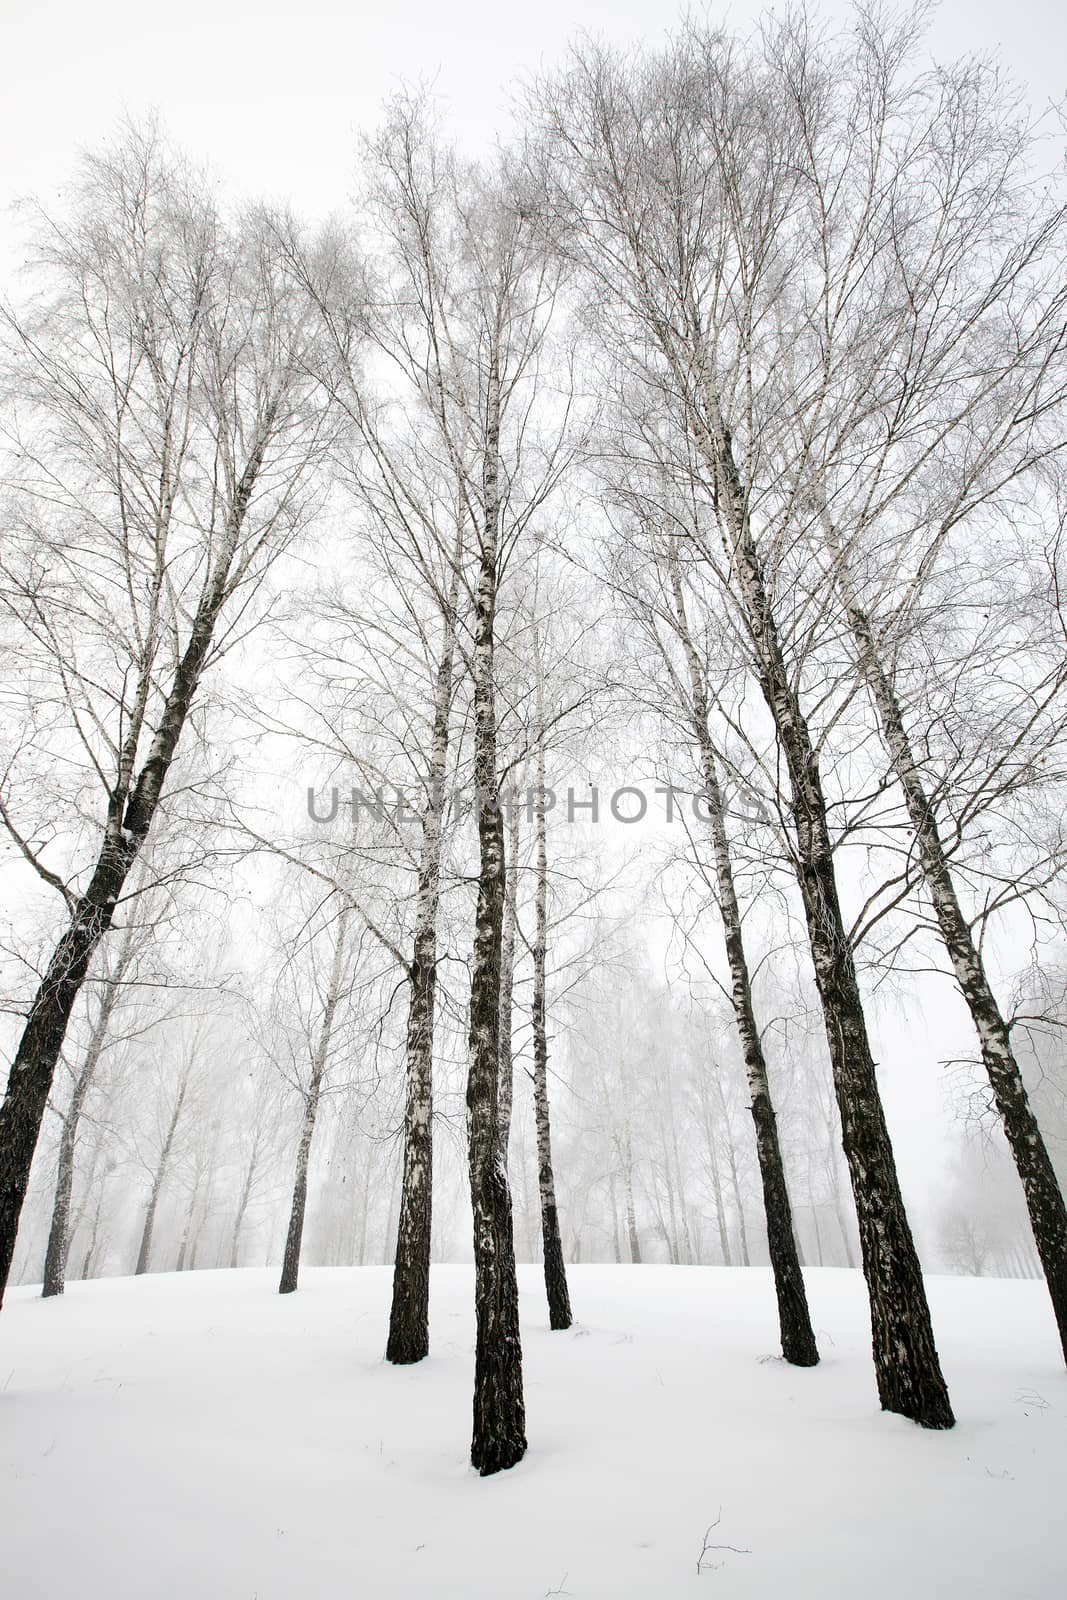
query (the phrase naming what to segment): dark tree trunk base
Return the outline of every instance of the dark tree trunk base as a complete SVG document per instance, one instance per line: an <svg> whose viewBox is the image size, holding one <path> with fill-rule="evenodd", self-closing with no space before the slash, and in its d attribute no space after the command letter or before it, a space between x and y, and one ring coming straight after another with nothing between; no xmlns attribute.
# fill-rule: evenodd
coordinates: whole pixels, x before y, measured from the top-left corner
<svg viewBox="0 0 1067 1600"><path fill-rule="evenodd" d="M472 1447L471 1462L478 1470L480 1476L485 1477L511 1468L519 1463L524 1457L527 1447L525 1435L516 1440L511 1439L488 1442L482 1452L476 1442Z"/></svg>
<svg viewBox="0 0 1067 1600"><path fill-rule="evenodd" d="M572 1326L573 1318L555 1207L550 1218L544 1218L544 1273L549 1312L550 1329L554 1331L565 1331Z"/></svg>
<svg viewBox="0 0 1067 1600"><path fill-rule="evenodd" d="M415 954L409 973L410 989L406 1050L407 1075L403 1167L386 1361L403 1366L425 1359L429 1350L429 1280L432 1234L433 1138L433 1086L432 1071L435 994L435 922L439 841L433 843L430 863L424 866L419 900L429 899L429 909L424 908L425 924L417 936Z"/></svg>
<svg viewBox="0 0 1067 1600"><path fill-rule="evenodd" d="M430 1190L432 1158L428 1124L420 1137L409 1137L405 1157L401 1205L393 1279L389 1331L385 1355L388 1362L399 1365L412 1364L426 1358L429 1352L429 1277L431 1246L432 1196Z"/></svg>
<svg viewBox="0 0 1067 1600"><path fill-rule="evenodd" d="M428 1318L428 1270L423 1270L421 1260L402 1269L399 1259L394 1272L392 1305L389 1333L385 1355L388 1362L397 1365L410 1365L425 1359L429 1353Z"/></svg>
<svg viewBox="0 0 1067 1600"><path fill-rule="evenodd" d="M757 1150L762 1182L769 1248L777 1301L782 1353L785 1360L793 1366L809 1368L819 1364L819 1354L813 1330L793 1224L777 1129L777 1120L766 1086L766 1070L760 1053L763 1090L753 1096L751 1111L756 1131Z"/></svg>
<svg viewBox="0 0 1067 1600"><path fill-rule="evenodd" d="M482 1246L476 1255L476 1293L477 1333L473 1433L470 1460L483 1477L510 1468L519 1462L527 1450L517 1287L514 1259L510 1197L502 1170L498 1168L486 1186L494 1192L490 1204L477 1206L476 1225L483 1232Z"/></svg>
<svg viewBox="0 0 1067 1600"><path fill-rule="evenodd" d="M820 1357L813 1335L801 1328L785 1330L785 1317L779 1300L780 1318L783 1324L782 1338L781 1342L783 1359L789 1364L803 1368L811 1368L819 1365Z"/></svg>

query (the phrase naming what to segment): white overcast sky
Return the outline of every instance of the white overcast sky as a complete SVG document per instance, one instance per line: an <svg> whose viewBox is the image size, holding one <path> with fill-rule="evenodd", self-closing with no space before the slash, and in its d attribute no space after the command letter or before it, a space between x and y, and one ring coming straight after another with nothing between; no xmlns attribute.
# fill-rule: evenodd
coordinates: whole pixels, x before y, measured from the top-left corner
<svg viewBox="0 0 1067 1600"><path fill-rule="evenodd" d="M177 142L242 192L287 199L314 217L343 206L348 192L355 131L373 125L383 96L404 79L434 78L463 142L476 145L502 123L508 85L519 72L559 58L569 38L582 28L618 41L658 38L676 11L648 0L460 0L456 4L386 0L181 0L165 7L134 0L0 0L0 54L5 82L0 100L0 207L28 192L54 199L79 145L95 143L112 131L121 115L158 108ZM930 33L936 54L997 48L1040 106L1067 93L1063 8L1043 0L944 0ZM707 8L742 25L764 8L754 0ZM0 218L7 243L0 258L9 263L12 241L6 211ZM843 0L827 0L824 11L840 15Z"/></svg>

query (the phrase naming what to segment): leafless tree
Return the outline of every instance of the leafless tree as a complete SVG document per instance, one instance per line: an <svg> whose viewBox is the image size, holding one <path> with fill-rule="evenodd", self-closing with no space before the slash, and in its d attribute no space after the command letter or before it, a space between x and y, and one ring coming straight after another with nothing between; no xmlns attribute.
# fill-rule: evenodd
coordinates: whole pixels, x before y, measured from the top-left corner
<svg viewBox="0 0 1067 1600"><path fill-rule="evenodd" d="M103 1054L111 1043L112 1017L122 994L122 986L136 954L136 926L132 921L126 927L114 953L111 968L105 975L82 1060L75 1077L70 1098L63 1114L53 1211L45 1258L42 1294L47 1297L63 1294L70 1237L70 1219L77 1137L80 1120Z"/></svg>
<svg viewBox="0 0 1067 1600"><path fill-rule="evenodd" d="M31 692L23 736L5 775L1 817L14 848L63 901L65 923L31 1002L0 1115L0 1288L6 1281L39 1128L74 1002L153 823L204 675L254 622L265 574L301 526L305 488L322 455L327 414L318 369L317 323L270 250L271 231L255 211L228 225L215 211L205 179L168 154L156 130L131 131L104 154L88 158L67 216L38 218L41 293L24 313L4 312L10 491L19 518L4 567L2 601L10 625L19 631ZM55 837L36 842L19 821L21 796L48 762L63 759L81 776Z"/></svg>
<svg viewBox="0 0 1067 1600"><path fill-rule="evenodd" d="M822 765L803 668L824 632L790 566L797 491L771 467L763 429L774 424L775 369L764 352L755 364L752 333L771 317L791 273L804 274L804 239L780 225L782 203L773 178L791 172L788 156L798 137L796 107L780 97L777 61L801 26L787 21L746 52L716 32L690 27L661 54L631 63L593 45L576 52L570 70L542 85L535 98L543 157L535 162L539 206L555 239L612 307L621 396L634 445L652 464L644 494L668 524L669 509L656 489L666 475L700 510L699 534L688 533L680 562L708 591L741 642L784 762L794 866L826 1028L860 1230L871 1312L876 1375L882 1404L930 1427L951 1426L953 1418L938 1360L920 1268L902 1198L881 1101L854 958L841 906ZM876 93L860 44L858 60L833 62L840 94Z"/></svg>

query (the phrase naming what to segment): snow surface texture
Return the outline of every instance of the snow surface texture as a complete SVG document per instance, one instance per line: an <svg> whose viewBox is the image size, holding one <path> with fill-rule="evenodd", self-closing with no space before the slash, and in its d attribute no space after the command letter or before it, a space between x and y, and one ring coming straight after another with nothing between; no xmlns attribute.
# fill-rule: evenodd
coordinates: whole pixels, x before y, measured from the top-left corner
<svg viewBox="0 0 1067 1600"><path fill-rule="evenodd" d="M432 1358L411 1369L384 1364L390 1278L387 1269L304 1270L297 1295L278 1297L274 1271L202 1272L72 1284L63 1300L41 1301L29 1287L13 1291L0 1318L0 1589L17 1600L374 1600L380 1596L507 1600L786 1596L793 1600L1061 1600L1067 1590L1067 1386L1043 1283L934 1278L929 1285L938 1341L959 1423L952 1433L928 1433L877 1409L860 1275L821 1269L806 1274L824 1364L801 1372L775 1358L773 1290L766 1270L587 1266L569 1269L578 1325L567 1333L549 1333L538 1268L521 1268L529 1454L517 1469L483 1481L467 1466L473 1354L472 1269L448 1266L432 1269Z"/></svg>

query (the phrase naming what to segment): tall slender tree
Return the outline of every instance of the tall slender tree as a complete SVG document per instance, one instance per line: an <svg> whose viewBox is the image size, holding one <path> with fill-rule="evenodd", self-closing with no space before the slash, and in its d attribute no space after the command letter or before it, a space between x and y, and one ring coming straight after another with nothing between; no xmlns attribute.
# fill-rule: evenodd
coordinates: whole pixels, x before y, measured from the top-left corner
<svg viewBox="0 0 1067 1600"><path fill-rule="evenodd" d="M77 1136L80 1120L103 1054L108 1046L113 1014L121 995L121 987L136 954L136 925L130 922L125 929L120 943L114 954L111 970L105 976L81 1064L75 1077L70 1099L63 1113L52 1216L45 1257L42 1294L45 1298L63 1294L70 1237L70 1218Z"/></svg>
<svg viewBox="0 0 1067 1600"><path fill-rule="evenodd" d="M542 661L536 625L533 638L536 701L535 766L537 788L534 809L535 850L535 923L532 949L533 971L532 1018L533 1060L533 1091L537 1146L538 1188L540 1202L544 1275L551 1329L567 1330L573 1322L558 1213L552 1152L548 1078L547 980L548 900L549 874L548 868L545 753L546 725Z"/></svg>
<svg viewBox="0 0 1067 1600"><path fill-rule="evenodd" d="M379 223L395 243L415 308L402 346L434 452L450 485L455 540L470 540L471 570L460 582L463 657L470 677L473 701L472 759L478 830L478 885L472 958L467 1088L468 1160L474 1226L477 1332L472 1462L485 1474L513 1465L526 1450L511 1201L499 1146L500 974L506 868L497 748L496 653L501 575L531 520L558 484L569 457L565 431L541 426L541 375L558 274L532 229L508 203L497 175L464 166L436 135L424 100L399 98L372 152L385 181L376 201ZM428 539L440 539L438 532L420 522Z"/></svg>
<svg viewBox="0 0 1067 1600"><path fill-rule="evenodd" d="M307 1197L309 1163L321 1099L328 1069L337 1011L342 998L350 911L343 905L337 915L333 936L333 948L326 985L322 997L322 1010L306 1083L302 1085L302 1115L295 1164L290 1213L278 1293L293 1293L297 1288Z"/></svg>
<svg viewBox="0 0 1067 1600"><path fill-rule="evenodd" d="M142 1225L139 1247L134 1271L135 1275L145 1275L150 1265L154 1230L160 1197L171 1168L176 1136L189 1093L194 1061L193 1051L188 1051L174 1083L172 1096L162 1133L162 1139L150 1170L151 1184Z"/></svg>
<svg viewBox="0 0 1067 1600"><path fill-rule="evenodd" d="M514 999L519 910L519 857L521 842L521 825L518 795L513 788L507 808L507 855L504 918L502 934L499 1111L500 1138L504 1161L507 1169L514 1099Z"/></svg>
<svg viewBox="0 0 1067 1600"><path fill-rule="evenodd" d="M504 826L498 790L494 657L502 486L500 452L501 402L500 341L503 306L498 303L488 330L482 499L473 647L475 730L475 781L478 800L479 878L472 961L467 1106L469 1165L474 1228L477 1332L472 1462L484 1476L516 1464L526 1451L525 1415L511 1201L499 1138L500 967L505 889Z"/></svg>
<svg viewBox="0 0 1067 1600"><path fill-rule="evenodd" d="M818 1353L806 1297L761 1033L757 1024L729 838L720 769L709 724L709 706L702 665L689 626L681 574L676 561L671 560L670 583L674 609L673 624L682 647L688 673L689 703L711 833L716 886L731 981L731 1000L747 1076L763 1192L769 1251L778 1305L782 1351L786 1360L801 1366L817 1365Z"/></svg>
<svg viewBox="0 0 1067 1600"><path fill-rule="evenodd" d="M433 1158L432 1142L434 1013L437 963L437 928L446 801L446 784L456 647L456 625L464 532L458 523L450 579L442 607L443 636L436 679L426 802L423 812L408 1016L404 1159L390 1323L386 1357L399 1365L420 1360L427 1354L429 1337L429 1273L431 1249Z"/></svg>

